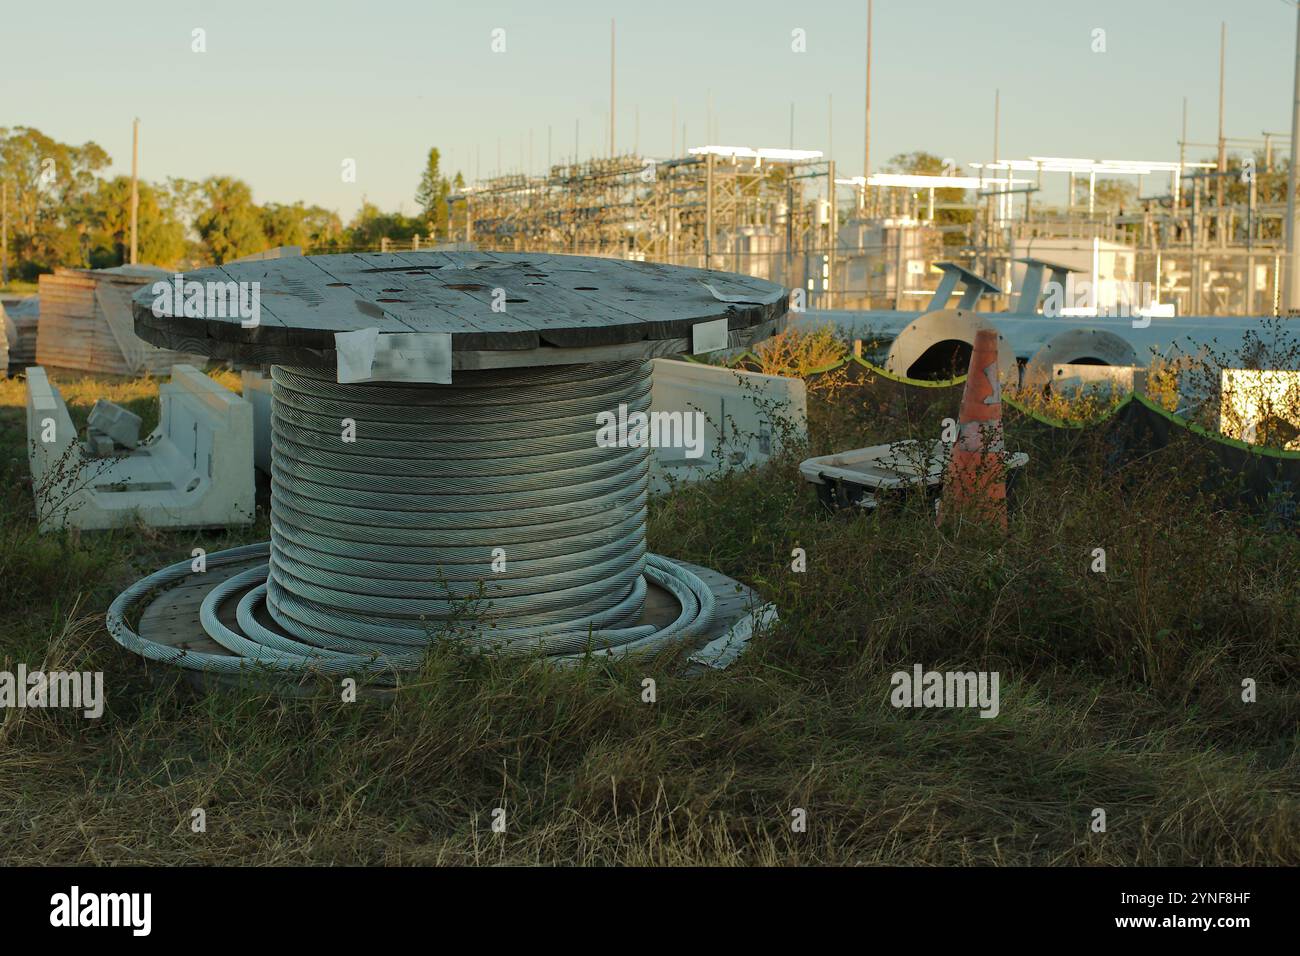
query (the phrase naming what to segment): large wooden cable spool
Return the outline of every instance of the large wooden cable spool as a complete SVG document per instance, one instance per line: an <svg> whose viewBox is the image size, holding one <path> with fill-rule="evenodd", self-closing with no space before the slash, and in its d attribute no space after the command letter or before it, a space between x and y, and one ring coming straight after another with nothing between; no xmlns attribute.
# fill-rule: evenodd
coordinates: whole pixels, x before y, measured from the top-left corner
<svg viewBox="0 0 1300 956"><path fill-rule="evenodd" d="M652 356L749 345L777 331L786 312L787 291L763 280L710 271L570 256L427 252L274 259L199 270L133 299L137 333L148 341L273 367L271 542L208 557L227 572L205 590L177 563L127 590L110 610L110 631L122 645L153 659L230 675L252 666L284 671L369 672L391 677L417 666L425 645L462 619L461 602L476 598L468 641L484 651L540 654L557 660L654 652L674 642L692 643L713 633L717 597L706 579L681 563L645 551L646 450L603 445L596 437L599 412L648 407ZM204 648L170 645L131 629L127 619L151 588L179 583L195 592ZM261 303L256 319L195 309L193 291L238 288L242 294L255 283ZM659 593L677 604L667 615Z"/></svg>

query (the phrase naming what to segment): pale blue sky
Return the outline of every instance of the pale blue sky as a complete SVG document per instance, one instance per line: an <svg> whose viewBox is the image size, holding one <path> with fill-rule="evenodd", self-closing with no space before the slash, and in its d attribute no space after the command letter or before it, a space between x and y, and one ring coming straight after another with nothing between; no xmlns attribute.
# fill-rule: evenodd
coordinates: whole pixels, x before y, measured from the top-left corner
<svg viewBox="0 0 1300 956"><path fill-rule="evenodd" d="M423 155L432 144L469 177L496 172L498 148L508 171L526 164L530 129L534 172L545 168L549 124L555 162L572 153L575 120L581 121L581 155L607 149L609 17L618 19L618 144L632 148L639 108L639 146L648 155L668 155L674 102L691 146L705 142L709 91L722 144L788 145L790 103L794 101L796 146L827 149L827 94L834 95L834 155L845 176L861 172L865 0L792 3L775 0L612 2L401 2L397 0L132 0L7 3L0 83L0 125L32 125L65 142L96 141L111 153L116 171L129 171L132 116L142 118L142 177L232 175L248 180L259 202L306 200L351 215L364 195L384 207L411 210ZM1262 130L1289 132L1296 15L1284 0L986 0L876 0L872 167L898 152L920 148L964 162L991 158L994 88L1002 89L1002 156L1055 155L1176 160L1182 96L1189 98L1189 139L1208 142L1216 135L1218 22L1228 22L1227 136L1258 137ZM357 183L342 183L339 166L346 156L357 159ZM207 30L207 53L191 53L191 30ZM791 53L791 30L806 30L807 53ZM491 53L491 30L505 29L507 52ZM1106 29L1106 53L1092 53L1092 30Z"/></svg>

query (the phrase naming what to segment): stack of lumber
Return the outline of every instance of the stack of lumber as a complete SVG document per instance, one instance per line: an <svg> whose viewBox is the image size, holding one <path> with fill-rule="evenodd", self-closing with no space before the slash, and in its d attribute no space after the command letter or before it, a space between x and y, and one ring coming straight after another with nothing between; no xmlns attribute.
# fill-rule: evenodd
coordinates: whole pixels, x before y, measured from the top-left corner
<svg viewBox="0 0 1300 956"><path fill-rule="evenodd" d="M204 366L205 357L158 348L136 337L129 298L141 287L171 278L165 270L144 266L123 266L100 270L57 268L53 274L39 276L40 314L35 360L41 365L100 373L130 375L164 375L172 365L180 363Z"/></svg>
<svg viewBox="0 0 1300 956"><path fill-rule="evenodd" d="M14 374L23 368L35 363L39 307L39 298L35 295L23 297L6 297L0 301L0 333L6 340L9 352L8 363L10 375Z"/></svg>

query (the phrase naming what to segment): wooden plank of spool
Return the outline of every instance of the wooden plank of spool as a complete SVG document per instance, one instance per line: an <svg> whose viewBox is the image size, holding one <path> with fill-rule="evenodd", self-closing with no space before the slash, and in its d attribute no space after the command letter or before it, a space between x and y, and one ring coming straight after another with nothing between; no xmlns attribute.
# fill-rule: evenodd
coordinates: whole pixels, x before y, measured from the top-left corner
<svg viewBox="0 0 1300 956"><path fill-rule="evenodd" d="M185 281L260 282L262 319L256 328L242 328L239 316L193 318L173 312L155 317L150 299L140 292L132 302L137 334L154 345L245 361L285 364L333 364L333 334L376 327L381 332L450 332L456 367L490 367L488 362L469 353L539 352L546 349L603 349L645 343L647 355L661 353L656 343L689 341L694 324L726 318L729 332L758 331L786 313L789 293L771 282L727 273L611 259L531 253L434 252L313 256L228 264L188 273Z"/></svg>

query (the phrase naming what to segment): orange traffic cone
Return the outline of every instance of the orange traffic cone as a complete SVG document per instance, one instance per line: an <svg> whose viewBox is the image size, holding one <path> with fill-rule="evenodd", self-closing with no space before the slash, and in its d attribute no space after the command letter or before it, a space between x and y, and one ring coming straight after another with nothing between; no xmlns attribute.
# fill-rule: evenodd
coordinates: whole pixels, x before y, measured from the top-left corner
<svg viewBox="0 0 1300 956"><path fill-rule="evenodd" d="M961 402L958 437L952 448L944 479L938 519L941 523L945 515L959 512L1007 528L1005 461L1001 416L1001 397L998 362L998 333L990 328L977 331Z"/></svg>

